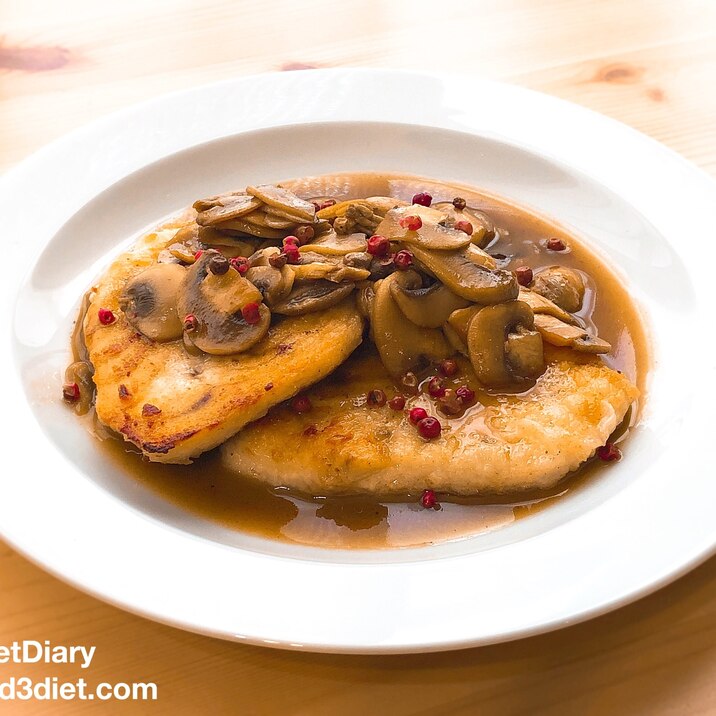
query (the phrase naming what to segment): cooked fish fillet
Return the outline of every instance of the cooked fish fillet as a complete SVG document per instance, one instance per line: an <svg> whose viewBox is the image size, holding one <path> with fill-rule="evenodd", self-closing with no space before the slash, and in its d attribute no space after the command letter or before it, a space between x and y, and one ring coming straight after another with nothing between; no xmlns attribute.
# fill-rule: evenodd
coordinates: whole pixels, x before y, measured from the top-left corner
<svg viewBox="0 0 716 716"><path fill-rule="evenodd" d="M311 494L370 492L386 494L417 492L427 488L457 494L500 493L550 487L591 456L620 423L639 392L627 378L598 359L563 350L551 354L548 368L531 391L523 395L479 396L486 404L476 406L460 419L442 419L442 437L428 442L422 439L407 417L407 409L419 404L435 415L434 405L424 396L413 398L402 412L366 405L365 396L370 389L381 388L391 397L392 384L375 355L354 355L334 377L309 390L314 410L298 416L285 406L275 407L266 417L243 430L221 448L226 466L278 486L286 486ZM468 362L461 362L462 375L474 383Z"/></svg>
<svg viewBox="0 0 716 716"><path fill-rule="evenodd" d="M94 380L97 387L96 410L100 421L139 447L151 461L182 463L220 444L248 423L264 415L270 408L324 377L344 361L361 341L363 324L352 298L323 312L285 319L272 326L267 336L253 349L245 353L224 357L204 355L197 357L188 354L180 341L154 343L132 329L117 306L119 296L128 279L156 261L159 252L171 242L175 230L165 230L147 235L112 264L97 284L84 323L86 346L95 369ZM98 308L112 309L118 319L111 325L101 325L98 318Z"/></svg>

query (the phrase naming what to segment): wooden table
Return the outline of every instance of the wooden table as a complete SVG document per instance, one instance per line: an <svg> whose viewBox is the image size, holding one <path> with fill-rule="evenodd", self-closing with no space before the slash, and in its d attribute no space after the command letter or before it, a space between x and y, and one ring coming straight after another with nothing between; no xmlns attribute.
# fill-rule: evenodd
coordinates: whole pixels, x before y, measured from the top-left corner
<svg viewBox="0 0 716 716"><path fill-rule="evenodd" d="M311 0L252 3L227 0L124 0L118 4L84 0L4 2L0 11L0 169L8 168L48 141L96 117L139 100L213 80L269 70L346 65L461 71L512 82L558 95L617 118L662 141L711 173L716 174L716 2L710 0L489 0L443 3L368 0L363 2ZM199 637L134 617L87 596L44 573L9 548L0 545L0 645L24 639L97 646L97 655L86 676L89 681L157 681L160 699L152 704L69 702L0 702L1 713L139 712L177 714L473 714L716 714L716 558L652 596L604 617L556 633L503 645L447 654L386 657L342 657L282 652ZM64 667L0 665L0 683L13 675L73 677L78 671Z"/></svg>

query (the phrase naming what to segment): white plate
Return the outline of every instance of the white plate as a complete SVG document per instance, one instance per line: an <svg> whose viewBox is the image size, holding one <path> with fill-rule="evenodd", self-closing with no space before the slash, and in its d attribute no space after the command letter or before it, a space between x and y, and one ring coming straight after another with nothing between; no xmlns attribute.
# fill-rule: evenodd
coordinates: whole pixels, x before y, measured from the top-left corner
<svg viewBox="0 0 716 716"><path fill-rule="evenodd" d="M402 652L447 649L507 640L571 624L631 601L680 575L714 552L716 485L712 455L716 373L712 302L715 256L716 186L707 176L659 144L618 123L563 101L513 87L456 77L361 70L329 70L243 78L159 98L76 131L36 154L5 176L0 191L4 256L2 358L5 456L0 486L0 531L13 546L50 571L86 591L139 614L197 632L268 645L335 652ZM57 400L67 349L67 336L79 295L130 234L198 197L253 182L341 170L391 170L467 182L531 205L584 233L625 276L633 295L647 308L657 357L644 422L629 441L625 459L593 484L549 509L490 534L430 547L387 552L327 551L286 545L228 531L186 514L124 478L103 460L92 439Z"/></svg>

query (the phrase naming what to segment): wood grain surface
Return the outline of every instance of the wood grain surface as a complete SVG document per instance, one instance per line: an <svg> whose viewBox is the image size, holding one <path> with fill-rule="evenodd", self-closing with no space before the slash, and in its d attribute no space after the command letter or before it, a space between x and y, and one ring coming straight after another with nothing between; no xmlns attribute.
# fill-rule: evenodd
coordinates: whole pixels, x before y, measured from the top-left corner
<svg viewBox="0 0 716 716"><path fill-rule="evenodd" d="M653 136L716 176L716 2L709 0L489 0L447 3L368 0L364 2L187 0L1 0L0 11L0 169L7 169L50 140L110 111L162 93L243 74L310 67L363 66L460 71L519 84L566 98L621 120ZM0 713L35 714L105 713L210 714L595 714L716 715L716 558L658 593L604 617L551 634L497 646L445 654L384 657L343 657L282 652L199 637L134 617L66 586L0 543L0 645L27 638L56 643L96 645L98 651L86 677L89 682L156 681L160 698L154 703L0 702ZM0 683L13 676L76 678L76 667L0 665Z"/></svg>

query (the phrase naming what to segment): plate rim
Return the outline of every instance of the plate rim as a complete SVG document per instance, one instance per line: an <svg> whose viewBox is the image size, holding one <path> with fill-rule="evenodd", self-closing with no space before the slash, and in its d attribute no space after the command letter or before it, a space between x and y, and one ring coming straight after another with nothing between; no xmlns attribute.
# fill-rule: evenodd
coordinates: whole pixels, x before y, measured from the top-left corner
<svg viewBox="0 0 716 716"><path fill-rule="evenodd" d="M257 635L245 638L241 635L200 628L194 623L168 618L162 614L139 608L95 589L54 568L51 564L37 556L37 549L27 548L27 541L17 541L5 533L1 525L3 536L14 548L47 571L85 592L133 613L194 632L222 638L233 638L267 646L339 653L399 653L449 650L522 638L588 619L638 599L662 587L700 564L716 551L716 540L693 555L690 561L682 561L677 568L666 572L643 588L590 609L535 626L495 636L479 638L469 637L462 641L419 643L377 643L368 648L364 645L294 643L263 639ZM216 91L222 87L255 82L286 84L286 78L301 76L310 82L317 82L324 77L352 78L366 75L381 78L398 75L418 82L424 77L436 78L443 82L455 81L456 75L385 70L338 69L334 70L308 70L290 73L270 73L237 78L170 93L121 110L75 130L39 150L3 175L0 181L0 204L15 183L20 183L45 162L51 161L54 153L66 151L78 140L103 132L127 118L140 115L148 109L159 107L171 99L187 98L198 93ZM569 113L586 116L621 133L627 132L663 157L668 155L668 162L678 161L685 172L697 177L695 181L704 183L705 189L716 197L716 183L707 173L664 145L615 120L569 102L530 90L496 82L471 78L466 81L512 95L537 98L540 103L566 108ZM275 123L269 126L274 127L309 123L304 121ZM236 129L236 135L267 126ZM142 162L142 167L163 157L155 156ZM111 180L108 185L97 189L95 193L103 191L115 182ZM531 148L537 153L555 159L536 148ZM339 119L319 121L345 121Z"/></svg>

